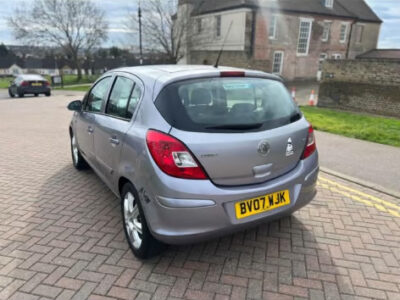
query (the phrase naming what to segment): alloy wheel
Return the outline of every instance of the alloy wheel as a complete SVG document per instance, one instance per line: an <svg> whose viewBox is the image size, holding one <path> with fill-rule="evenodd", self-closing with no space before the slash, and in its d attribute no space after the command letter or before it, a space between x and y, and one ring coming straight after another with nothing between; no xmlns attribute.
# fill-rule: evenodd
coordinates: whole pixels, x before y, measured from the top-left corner
<svg viewBox="0 0 400 300"><path fill-rule="evenodd" d="M79 159L79 151L77 147L76 140L75 136L73 136L71 141L72 147L72 152L74 160L74 163L77 164Z"/></svg>
<svg viewBox="0 0 400 300"><path fill-rule="evenodd" d="M143 234L139 208L134 196L131 192L127 192L124 198L124 204L123 208L124 212L125 226L130 240L132 244L135 249L139 249L142 244L142 234Z"/></svg>

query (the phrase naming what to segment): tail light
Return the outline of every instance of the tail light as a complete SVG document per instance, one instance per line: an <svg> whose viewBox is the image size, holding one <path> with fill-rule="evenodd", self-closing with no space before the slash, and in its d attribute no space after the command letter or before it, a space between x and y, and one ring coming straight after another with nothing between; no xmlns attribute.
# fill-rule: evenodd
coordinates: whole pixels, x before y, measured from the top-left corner
<svg viewBox="0 0 400 300"><path fill-rule="evenodd" d="M302 159L304 160L305 159L312 155L316 150L316 144L314 132L313 127L310 125L308 132L307 144L304 151Z"/></svg>
<svg viewBox="0 0 400 300"><path fill-rule="evenodd" d="M45 86L49 86L51 84L47 81L45 81L44 84Z"/></svg>
<svg viewBox="0 0 400 300"><path fill-rule="evenodd" d="M188 179L207 179L207 176L198 162L184 144L172 136L159 132L160 131L149 130L146 139L147 145L152 157L160 169L167 174L174 177Z"/></svg>
<svg viewBox="0 0 400 300"><path fill-rule="evenodd" d="M29 82L25 81L24 80L21 84L21 86L25 86L23 87L28 86L29 86Z"/></svg>
<svg viewBox="0 0 400 300"><path fill-rule="evenodd" d="M245 72L241 71L222 71L220 74L221 77L245 77Z"/></svg>

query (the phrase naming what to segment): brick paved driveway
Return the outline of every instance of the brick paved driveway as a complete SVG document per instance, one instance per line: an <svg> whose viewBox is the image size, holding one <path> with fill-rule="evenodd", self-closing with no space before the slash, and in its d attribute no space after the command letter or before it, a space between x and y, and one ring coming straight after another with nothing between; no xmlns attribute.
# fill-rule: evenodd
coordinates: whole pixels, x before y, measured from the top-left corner
<svg viewBox="0 0 400 300"><path fill-rule="evenodd" d="M129 250L123 234L118 201L91 171L79 173L71 165L67 130L70 114L65 108L66 104L75 98L58 96L50 98L32 98L0 101L0 299L167 299L185 298L190 299L301 299L305 298L320 299L400 299L400 201L359 187L322 174L317 198L313 203L289 218L207 243L183 247L171 247L161 256L145 262L136 260Z"/></svg>

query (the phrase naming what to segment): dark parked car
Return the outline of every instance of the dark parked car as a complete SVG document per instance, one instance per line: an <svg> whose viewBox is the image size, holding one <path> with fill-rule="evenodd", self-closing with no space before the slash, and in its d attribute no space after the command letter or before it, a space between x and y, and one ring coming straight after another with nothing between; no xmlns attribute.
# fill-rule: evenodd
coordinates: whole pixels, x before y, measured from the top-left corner
<svg viewBox="0 0 400 300"><path fill-rule="evenodd" d="M11 98L16 96L23 97L27 94L31 94L37 96L40 94L44 94L47 96L51 96L51 90L49 82L43 77L39 75L19 75L12 81L9 87L9 94Z"/></svg>

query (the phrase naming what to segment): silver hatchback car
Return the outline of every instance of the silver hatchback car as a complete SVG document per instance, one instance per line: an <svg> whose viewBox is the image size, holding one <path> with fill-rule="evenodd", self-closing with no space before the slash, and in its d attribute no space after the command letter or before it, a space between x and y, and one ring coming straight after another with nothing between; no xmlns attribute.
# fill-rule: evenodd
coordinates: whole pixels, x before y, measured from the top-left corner
<svg viewBox="0 0 400 300"><path fill-rule="evenodd" d="M144 258L154 255L166 244L185 244L209 239L289 215L309 203L316 195L316 184L319 168L313 129L303 116L279 78L263 72L222 67L216 68L209 66L175 66L149 66L117 69L104 74L93 86L82 101L74 101L67 107L75 113L70 126L71 147L73 163L77 169L83 169L89 165L116 195L121 198L121 208L125 233L130 246L137 257Z"/></svg>

